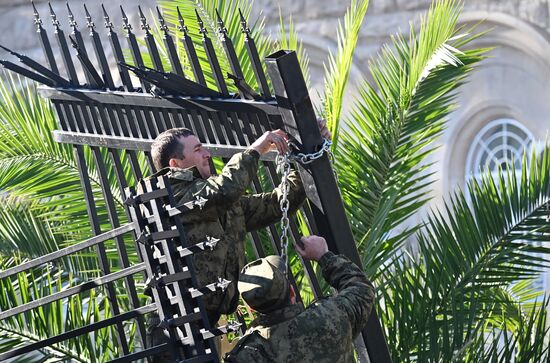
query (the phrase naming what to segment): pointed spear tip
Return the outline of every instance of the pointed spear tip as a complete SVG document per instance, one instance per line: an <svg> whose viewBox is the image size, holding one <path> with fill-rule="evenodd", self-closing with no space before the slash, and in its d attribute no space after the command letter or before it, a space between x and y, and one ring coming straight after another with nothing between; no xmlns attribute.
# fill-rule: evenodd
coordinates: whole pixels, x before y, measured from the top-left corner
<svg viewBox="0 0 550 363"><path fill-rule="evenodd" d="M69 3L67 0L66 5L68 10L69 16L73 16L71 9L69 5Z"/></svg>
<svg viewBox="0 0 550 363"><path fill-rule="evenodd" d="M102 9L103 11L104 17L108 18L109 16L106 11L106 8L105 10L104 4L101 4Z"/></svg>
<svg viewBox="0 0 550 363"><path fill-rule="evenodd" d="M246 20L243 15L243 14L240 8L238 8L239 13L241 21L242 22L246 22Z"/></svg>
<svg viewBox="0 0 550 363"><path fill-rule="evenodd" d="M91 16L87 8L86 4L83 4L83 5L85 12L87 18L91 18Z"/></svg>
<svg viewBox="0 0 550 363"><path fill-rule="evenodd" d="M51 4L51 2L48 2L48 4L50 12L51 15L55 15L55 13Z"/></svg>
<svg viewBox="0 0 550 363"><path fill-rule="evenodd" d="M218 23L222 23L223 25L223 22L219 13L218 9L215 9L216 14Z"/></svg>
<svg viewBox="0 0 550 363"><path fill-rule="evenodd" d="M143 18L144 18L144 14L143 13L140 5L138 5L138 9L140 17Z"/></svg>
<svg viewBox="0 0 550 363"><path fill-rule="evenodd" d="M159 17L162 18L162 14L158 6L156 6L156 10Z"/></svg>
<svg viewBox="0 0 550 363"><path fill-rule="evenodd" d="M35 14L38 14L38 12L35 5L33 0L31 0L31 4L33 8Z"/></svg>
<svg viewBox="0 0 550 363"><path fill-rule="evenodd" d="M178 19L181 20L183 20L180 10L179 6L175 7L177 8Z"/></svg>
<svg viewBox="0 0 550 363"><path fill-rule="evenodd" d="M120 8L122 15L123 20L127 23L128 21L128 19L126 15L122 5L120 5Z"/></svg>
<svg viewBox="0 0 550 363"><path fill-rule="evenodd" d="M196 16L198 20L198 21L202 21L200 17L197 9L195 7L194 11L195 9Z"/></svg>

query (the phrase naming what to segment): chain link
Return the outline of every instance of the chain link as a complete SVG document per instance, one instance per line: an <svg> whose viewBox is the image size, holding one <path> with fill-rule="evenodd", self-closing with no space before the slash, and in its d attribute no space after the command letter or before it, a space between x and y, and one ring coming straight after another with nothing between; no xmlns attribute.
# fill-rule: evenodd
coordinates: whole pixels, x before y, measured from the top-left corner
<svg viewBox="0 0 550 363"><path fill-rule="evenodd" d="M323 139L322 147L316 152L308 154L302 153L298 153L292 154L288 152L283 155L279 154L276 161L278 171L281 176L281 186L282 198L280 202L280 207L282 215L281 220L281 245L280 251L284 266L284 271L285 275L288 275L288 251L289 235L288 237L289 223L288 212L290 205L288 198L289 188L289 183L288 179L291 168L290 161L296 161L304 165L309 164L322 157L325 152L330 156L331 156L330 148L332 144L331 140Z"/></svg>

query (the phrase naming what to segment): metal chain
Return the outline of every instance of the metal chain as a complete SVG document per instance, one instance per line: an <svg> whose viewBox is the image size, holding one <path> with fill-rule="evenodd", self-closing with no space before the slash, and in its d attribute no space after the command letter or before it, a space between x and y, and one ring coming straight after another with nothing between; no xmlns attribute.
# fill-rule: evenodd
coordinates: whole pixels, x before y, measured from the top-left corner
<svg viewBox="0 0 550 363"><path fill-rule="evenodd" d="M332 142L327 139L323 139L323 143L321 148L316 152L308 154L302 153L296 153L290 155L290 160L299 162L304 165L309 164L323 156L326 151L330 156L330 149Z"/></svg>
<svg viewBox="0 0 550 363"><path fill-rule="evenodd" d="M290 205L288 198L289 188L288 178L291 170L291 161L297 161L304 165L309 164L322 157L325 152L331 157L330 148L332 142L324 138L322 148L316 152L308 154L302 153L298 153L292 154L288 152L283 155L279 154L276 161L278 171L281 175L281 186L282 198L280 202L280 206L282 215L281 220L281 247L280 251L284 266L284 271L285 275L288 275L288 250L289 236L288 238L289 223L288 212Z"/></svg>
<svg viewBox="0 0 550 363"><path fill-rule="evenodd" d="M288 212L290 203L288 199L289 185L288 178L291 169L290 160L290 153L288 152L283 155L278 155L277 162L280 174L282 174L281 179L281 187L282 197L280 201L280 207L282 215L281 220L281 225L282 229L281 234L281 247L280 251L284 266L285 277L288 273L288 244L289 240L288 235L289 223Z"/></svg>

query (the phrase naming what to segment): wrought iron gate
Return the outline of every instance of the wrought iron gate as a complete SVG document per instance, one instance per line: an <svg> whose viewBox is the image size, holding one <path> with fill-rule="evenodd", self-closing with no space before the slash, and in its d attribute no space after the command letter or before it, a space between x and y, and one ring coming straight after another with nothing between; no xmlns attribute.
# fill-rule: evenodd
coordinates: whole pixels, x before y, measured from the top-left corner
<svg viewBox="0 0 550 363"><path fill-rule="evenodd" d="M114 58L109 65L101 38L86 8L88 35L82 34L68 5L70 35L66 35L52 8L50 14L59 54L55 55L38 11L34 7L34 21L48 67L14 52L28 68L6 61L1 62L7 68L45 85L39 90L42 96L51 100L57 114L59 128L54 134L55 141L72 145L77 159L89 217L94 237L0 273L0 278L8 278L88 248L95 248L103 275L98 278L0 313L1 320L49 303L102 286L106 289L113 313L111 317L0 355L3 360L108 326L114 326L122 355L113 360L117 362L133 361L169 349L175 358L188 362L217 361L217 355L211 337L238 329L238 323L212 329L208 324L200 300L201 295L223 287L224 281L204 287L197 286L192 267L187 261L192 253L212 247L207 240L201 246L188 246L177 214L184 213L172 203L169 183L163 177L143 184L139 193L133 188L143 177L155 171L149 153L151 141L160 133L172 127L190 127L215 157L225 159L244 149L266 130L285 129L296 141L302 152L314 152L322 143L307 88L294 52L278 51L265 59L269 83L246 21L241 15L242 30L249 59L260 93L243 82L243 70L222 20L218 16L219 34L232 74L238 94L230 93L210 37L197 13L202 46L206 52L209 70L215 78L217 90L209 89L190 33L180 15L176 21L191 69L185 73L177 53L173 36L158 8L158 22L172 72L166 71L146 17L139 8L141 27L153 68L146 68L137 38L122 7L122 24L133 65L128 64L119 37L109 16L103 8L106 32ZM326 155L306 167L299 166L309 202L300 211L310 231L326 238L332 251L345 254L360 265L360 260L346 216L329 159ZM362 336L371 362L389 362L390 358L377 316L374 311ZM170 343L148 348L144 346L145 330L143 315L157 311L170 334ZM269 237L270 245L266 247L258 231L250 235L254 257L264 256L267 250L278 251L281 239L276 225L271 225L263 233ZM156 302L141 307L135 281L147 276ZM262 159L262 166L272 187L280 182L272 154ZM113 272L107 261L106 241L114 241L120 262L120 269ZM304 272L316 297L323 295L310 262L302 261ZM124 324L130 320L137 324L138 351L131 351L128 342L128 331ZM131 310L121 311L117 298L116 283L123 285L129 295ZM101 229L98 205L105 209L112 229L107 231ZM181 286L175 291L188 291L171 298L162 290L171 283ZM300 233L296 217L291 217L291 238L299 240ZM101 185L101 194L96 193L90 181L90 168ZM266 182L255 177L252 187L254 192L263 192ZM115 84L110 68L115 61L122 84ZM123 195L126 199L122 214L115 204L115 195ZM109 180L111 171L116 175L119 190L111 190ZM85 85L78 79L75 62L84 69ZM141 262L130 264L129 254L138 254ZM123 239L130 234L136 242L129 247ZM133 85L130 72L138 76L141 85ZM165 252L153 257L153 244ZM154 270L163 264L165 276L161 277ZM88 53L90 43L97 62L92 62ZM66 78L59 72L60 60L66 71ZM87 165L87 154L91 154L94 165ZM125 165L131 165L131 174L125 173ZM182 356L178 346L187 347Z"/></svg>

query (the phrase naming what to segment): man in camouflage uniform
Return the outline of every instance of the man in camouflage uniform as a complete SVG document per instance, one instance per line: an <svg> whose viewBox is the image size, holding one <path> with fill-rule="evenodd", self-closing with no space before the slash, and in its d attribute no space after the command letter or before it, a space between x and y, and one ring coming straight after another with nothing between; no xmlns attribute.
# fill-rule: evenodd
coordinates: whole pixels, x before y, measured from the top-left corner
<svg viewBox="0 0 550 363"><path fill-rule="evenodd" d="M228 162L219 175L212 175L210 165L210 154L202 145L198 138L188 129L180 128L165 131L156 138L151 149L153 161L158 171L155 175L164 174L169 176L176 202L182 204L203 199L205 203L202 207L185 213L182 219L189 243L194 244L205 241L208 237L220 240L213 250L193 254L193 260L199 286L205 286L221 278L231 281L226 290L208 294L203 299L211 325L215 325L222 314L233 313L236 309L239 295L237 289L239 273L245 262L244 241L246 233L268 226L281 218L280 201L282 193L279 187L270 192L258 194L244 194L257 172L259 156L275 148L280 154L288 151L287 134L280 130L270 131L263 134L246 151L234 155ZM305 199L305 194L299 174L294 171L289 174L289 192L290 212L296 211ZM148 346L154 346L166 341L163 330L155 327L160 322L154 318L149 320ZM331 138L323 120L319 124L322 135ZM169 362L168 353L165 358L155 357L155 362Z"/></svg>
<svg viewBox="0 0 550 363"><path fill-rule="evenodd" d="M361 269L342 255L335 255L329 251L325 239L317 236L302 237L303 247L295 246L299 254L304 258L317 261L322 269L323 275L330 285L339 290L337 295L319 300L304 310L300 304L296 304L295 293L284 274L282 261L279 256L271 256L257 260L245 266L241 273L238 286L243 298L248 305L259 313L259 317L253 322L248 332L225 358L225 362L325 362L329 363L354 361L353 340L364 327L373 306L374 288Z"/></svg>

